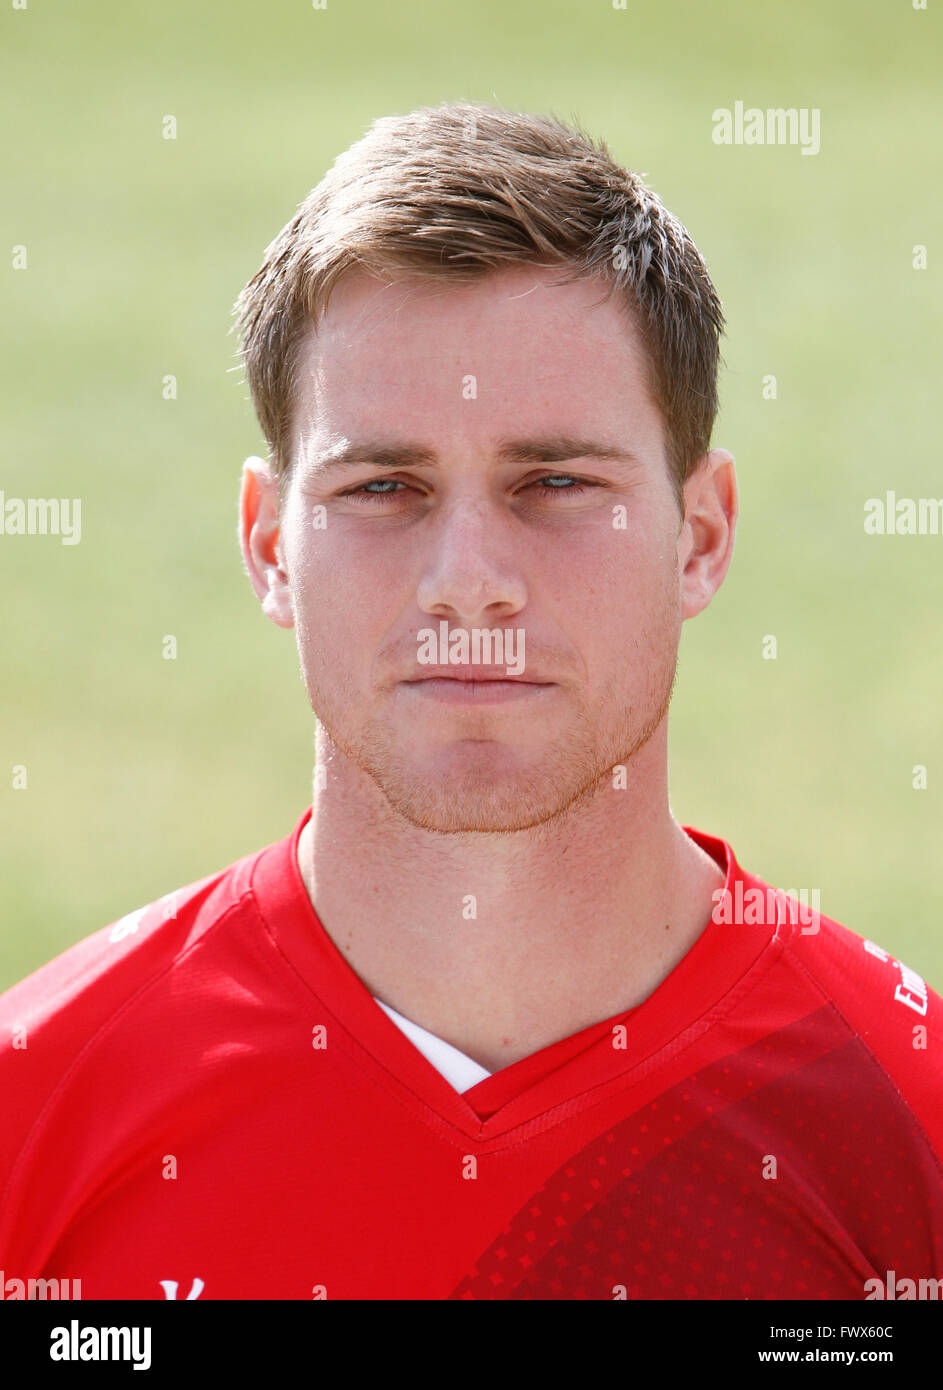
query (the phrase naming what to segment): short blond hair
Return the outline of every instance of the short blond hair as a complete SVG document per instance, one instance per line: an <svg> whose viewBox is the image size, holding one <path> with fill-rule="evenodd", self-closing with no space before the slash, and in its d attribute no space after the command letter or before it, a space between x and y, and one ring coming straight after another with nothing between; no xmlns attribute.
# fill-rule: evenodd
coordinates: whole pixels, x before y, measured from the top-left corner
<svg viewBox="0 0 943 1390"><path fill-rule="evenodd" d="M719 340L725 326L722 308L702 257L687 231L637 175L615 163L605 144L556 118L514 112L488 105L458 102L376 119L366 134L343 153L266 250L263 265L242 290L234 306L242 358L255 410L269 446L271 467L283 484L291 469L301 342L323 314L334 286L346 271L359 270L387 279L404 276L469 283L505 266L524 264L570 268L556 283L597 278L619 293L646 346L648 388L663 420L668 468L682 512L682 486L708 448L718 405Z"/></svg>

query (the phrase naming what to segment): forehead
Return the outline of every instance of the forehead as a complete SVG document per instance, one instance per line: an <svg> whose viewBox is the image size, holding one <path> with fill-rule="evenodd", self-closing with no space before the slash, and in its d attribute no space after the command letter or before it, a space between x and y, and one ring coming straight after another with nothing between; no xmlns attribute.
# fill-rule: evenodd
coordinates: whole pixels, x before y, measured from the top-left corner
<svg viewBox="0 0 943 1390"><path fill-rule="evenodd" d="M554 285L562 269L520 266L498 270L469 285L404 277L392 283L358 272L347 273L336 285L320 323L308 333L300 350L296 425L308 444L367 433L452 434L457 430L478 445L489 438L547 428L585 434L605 428L640 451L662 452L662 421L649 393L647 350L618 292L605 301L607 285L600 280Z"/></svg>

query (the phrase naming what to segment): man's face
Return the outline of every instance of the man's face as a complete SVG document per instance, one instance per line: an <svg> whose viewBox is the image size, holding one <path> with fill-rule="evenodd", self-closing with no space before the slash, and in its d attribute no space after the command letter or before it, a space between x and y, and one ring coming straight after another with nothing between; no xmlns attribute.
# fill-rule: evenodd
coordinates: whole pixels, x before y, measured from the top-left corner
<svg viewBox="0 0 943 1390"><path fill-rule="evenodd" d="M546 822L642 749L666 716L675 671L683 610L678 549L680 518L667 470L662 423L644 385L642 345L614 296L606 305L600 284L548 285L557 272L520 266L463 287L409 281L390 286L360 273L343 278L301 358L297 454L281 514L279 562L286 578L305 682L315 714L335 745L374 780L392 807L418 826L441 832L515 830ZM495 628L524 639L524 685L424 681L418 633ZM326 458L367 443L364 460L325 467ZM457 677L504 674L493 664L447 667ZM552 448L566 439L600 447L594 456ZM405 448L394 466L381 466L379 450Z"/></svg>

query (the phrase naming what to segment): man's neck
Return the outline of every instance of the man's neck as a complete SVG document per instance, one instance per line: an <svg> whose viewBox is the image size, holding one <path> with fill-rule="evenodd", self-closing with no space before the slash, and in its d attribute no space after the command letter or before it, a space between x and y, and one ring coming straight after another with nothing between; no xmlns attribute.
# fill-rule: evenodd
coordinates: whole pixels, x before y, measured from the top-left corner
<svg viewBox="0 0 943 1390"><path fill-rule="evenodd" d="M629 764L628 786L620 792L605 780L594 795L552 824L515 832L444 835L419 828L394 812L371 779L334 750L299 844L299 868L322 926L371 993L411 1020L454 1045L490 1071L496 1071L563 1038L642 1003L681 960L710 920L713 891L725 883L721 868L676 824L668 808L664 725Z"/></svg>

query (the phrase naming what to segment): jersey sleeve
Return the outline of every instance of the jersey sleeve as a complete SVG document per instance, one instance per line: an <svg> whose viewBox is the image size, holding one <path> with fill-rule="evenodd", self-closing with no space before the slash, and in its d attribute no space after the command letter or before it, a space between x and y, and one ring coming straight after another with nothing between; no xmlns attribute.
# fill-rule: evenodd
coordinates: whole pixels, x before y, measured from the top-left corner
<svg viewBox="0 0 943 1390"><path fill-rule="evenodd" d="M924 1131L943 1170L943 1000L924 979L877 944L824 917L817 935L795 935L791 949L793 960L810 975L867 1046Z"/></svg>
<svg viewBox="0 0 943 1390"><path fill-rule="evenodd" d="M217 880L209 877L140 908L85 938L0 996L0 1267L24 1277L37 1271L57 1230L80 1203L83 1186L82 1159L89 1143L77 1117L61 1128L59 1100L68 1092L71 1076L118 1014L133 1008L135 998L172 965L196 933L195 910ZM107 1087L107 1074L99 1082Z"/></svg>

